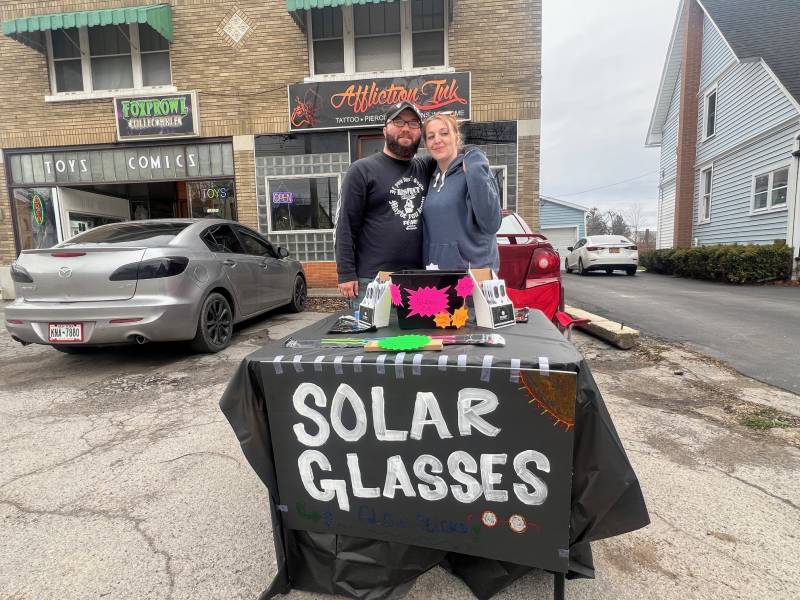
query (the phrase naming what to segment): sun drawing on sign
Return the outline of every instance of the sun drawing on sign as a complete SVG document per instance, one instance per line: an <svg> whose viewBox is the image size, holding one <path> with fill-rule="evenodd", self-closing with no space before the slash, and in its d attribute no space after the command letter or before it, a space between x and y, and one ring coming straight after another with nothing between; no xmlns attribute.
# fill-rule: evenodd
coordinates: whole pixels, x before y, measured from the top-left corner
<svg viewBox="0 0 800 600"><path fill-rule="evenodd" d="M554 422L554 426L563 427L567 431L573 428L575 423L574 412L569 413L566 406L561 408L557 397L549 397L538 390L533 380L533 376L520 373L520 381L522 385L519 389L524 390L530 398L529 403L534 405L541 410L542 415L548 415ZM570 402L570 400L565 395L564 401ZM574 398L571 403L574 411Z"/></svg>

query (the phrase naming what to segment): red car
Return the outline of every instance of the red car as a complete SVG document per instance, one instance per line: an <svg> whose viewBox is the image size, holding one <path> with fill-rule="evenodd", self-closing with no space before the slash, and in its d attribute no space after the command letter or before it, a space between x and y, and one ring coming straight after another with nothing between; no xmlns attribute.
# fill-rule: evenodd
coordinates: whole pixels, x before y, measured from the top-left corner
<svg viewBox="0 0 800 600"><path fill-rule="evenodd" d="M527 307L539 309L551 320L555 319L556 312L564 309L564 299L559 256L545 236L533 232L527 224L517 213L503 209L503 219L497 237L500 260L500 268L499 277L505 280L509 295L516 308Z"/></svg>

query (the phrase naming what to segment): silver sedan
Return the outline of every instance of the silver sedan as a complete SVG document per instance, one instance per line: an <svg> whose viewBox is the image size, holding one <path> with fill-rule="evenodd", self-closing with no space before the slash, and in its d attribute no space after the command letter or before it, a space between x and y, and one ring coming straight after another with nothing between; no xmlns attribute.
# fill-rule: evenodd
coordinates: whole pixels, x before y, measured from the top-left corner
<svg viewBox="0 0 800 600"><path fill-rule="evenodd" d="M199 219L172 219L116 223L91 229L51 248L23 251L10 269L18 298L5 309L6 327L14 339L22 343L47 344L69 353L91 346L159 341L191 340L194 350L201 352L216 352L228 346L236 323L285 304L293 312L303 311L308 292L302 265L283 248L273 246L266 238L234 221Z"/></svg>

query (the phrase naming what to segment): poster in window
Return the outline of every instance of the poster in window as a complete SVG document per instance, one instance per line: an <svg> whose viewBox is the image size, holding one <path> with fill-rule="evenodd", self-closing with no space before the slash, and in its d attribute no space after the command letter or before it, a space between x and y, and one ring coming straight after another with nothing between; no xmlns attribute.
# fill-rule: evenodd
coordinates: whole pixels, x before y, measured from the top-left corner
<svg viewBox="0 0 800 600"><path fill-rule="evenodd" d="M35 249L48 248L58 243L55 209L51 189L47 188L14 189L14 207L16 215L17 238L20 242L21 249Z"/></svg>

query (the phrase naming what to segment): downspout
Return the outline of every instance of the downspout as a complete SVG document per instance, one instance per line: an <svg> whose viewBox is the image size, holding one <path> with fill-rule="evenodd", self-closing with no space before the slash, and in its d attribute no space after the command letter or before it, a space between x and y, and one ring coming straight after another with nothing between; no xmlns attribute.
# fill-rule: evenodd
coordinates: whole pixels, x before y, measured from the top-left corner
<svg viewBox="0 0 800 600"><path fill-rule="evenodd" d="M792 162L790 170L790 178L789 201L787 220L787 242L793 249L793 256L791 277L794 281L800 279L800 199L797 194L800 193L800 135L796 135L793 143Z"/></svg>

